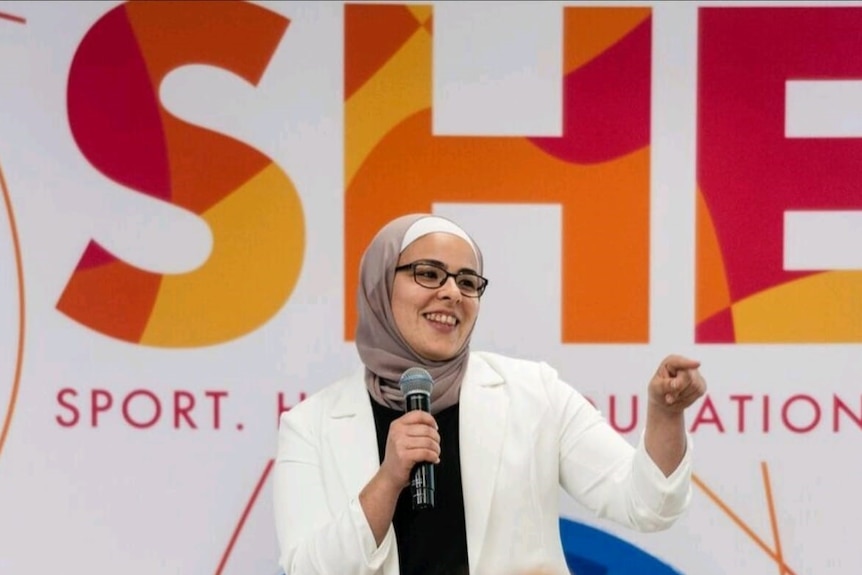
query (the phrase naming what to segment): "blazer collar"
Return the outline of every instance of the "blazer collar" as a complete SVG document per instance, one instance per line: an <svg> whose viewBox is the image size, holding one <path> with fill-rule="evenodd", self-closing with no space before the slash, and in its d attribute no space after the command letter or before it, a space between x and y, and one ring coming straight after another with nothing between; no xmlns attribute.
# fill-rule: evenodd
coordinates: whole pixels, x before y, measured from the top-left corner
<svg viewBox="0 0 862 575"><path fill-rule="evenodd" d="M379 456L375 424L369 396L364 382L364 370L359 370L343 381L332 407L327 414L328 422L327 442L335 465L338 470L347 499L355 498L379 468Z"/></svg>
<svg viewBox="0 0 862 575"><path fill-rule="evenodd" d="M462 488L464 498L467 541L470 573L478 572L497 477L507 423L509 400L504 379L479 355L471 354L460 395L459 422L459 434Z"/></svg>

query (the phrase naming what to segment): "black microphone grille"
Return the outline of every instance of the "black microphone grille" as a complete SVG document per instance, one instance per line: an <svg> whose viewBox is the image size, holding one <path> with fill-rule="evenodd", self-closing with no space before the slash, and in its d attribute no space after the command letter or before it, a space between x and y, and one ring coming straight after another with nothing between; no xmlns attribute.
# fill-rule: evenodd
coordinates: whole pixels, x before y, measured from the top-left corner
<svg viewBox="0 0 862 575"><path fill-rule="evenodd" d="M399 384L403 395L406 397L412 393L422 393L430 395L433 384L433 379L428 371L419 367L412 367L403 372Z"/></svg>

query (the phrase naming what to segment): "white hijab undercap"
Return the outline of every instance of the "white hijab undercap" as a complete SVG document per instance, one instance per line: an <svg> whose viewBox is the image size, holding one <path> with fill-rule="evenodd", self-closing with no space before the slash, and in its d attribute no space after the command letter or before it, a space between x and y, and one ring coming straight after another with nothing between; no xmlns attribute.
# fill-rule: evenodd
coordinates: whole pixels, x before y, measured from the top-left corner
<svg viewBox="0 0 862 575"><path fill-rule="evenodd" d="M470 246L477 260L479 260L478 251L473 241L465 231L453 222L444 218L436 216L428 216L414 222L407 230L402 240L399 252L403 252L410 244L421 237L431 233L447 233L458 237L466 241Z"/></svg>

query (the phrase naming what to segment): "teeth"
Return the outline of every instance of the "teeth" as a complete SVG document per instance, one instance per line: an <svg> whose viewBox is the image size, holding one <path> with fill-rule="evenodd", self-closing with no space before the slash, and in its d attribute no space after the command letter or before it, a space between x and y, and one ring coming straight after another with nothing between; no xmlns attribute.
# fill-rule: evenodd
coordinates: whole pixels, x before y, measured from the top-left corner
<svg viewBox="0 0 862 575"><path fill-rule="evenodd" d="M456 317L445 314L439 313L430 313L426 314L426 318L432 321L445 324L454 326L457 322Z"/></svg>

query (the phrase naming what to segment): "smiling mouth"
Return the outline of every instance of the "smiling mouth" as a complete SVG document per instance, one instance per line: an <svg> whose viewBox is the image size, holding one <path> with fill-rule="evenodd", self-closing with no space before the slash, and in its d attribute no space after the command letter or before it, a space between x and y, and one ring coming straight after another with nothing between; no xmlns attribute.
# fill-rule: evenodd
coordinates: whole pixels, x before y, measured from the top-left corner
<svg viewBox="0 0 862 575"><path fill-rule="evenodd" d="M430 321L441 324L449 326L455 326L459 323L457 319L453 316L445 314L439 313L428 313L423 316Z"/></svg>

